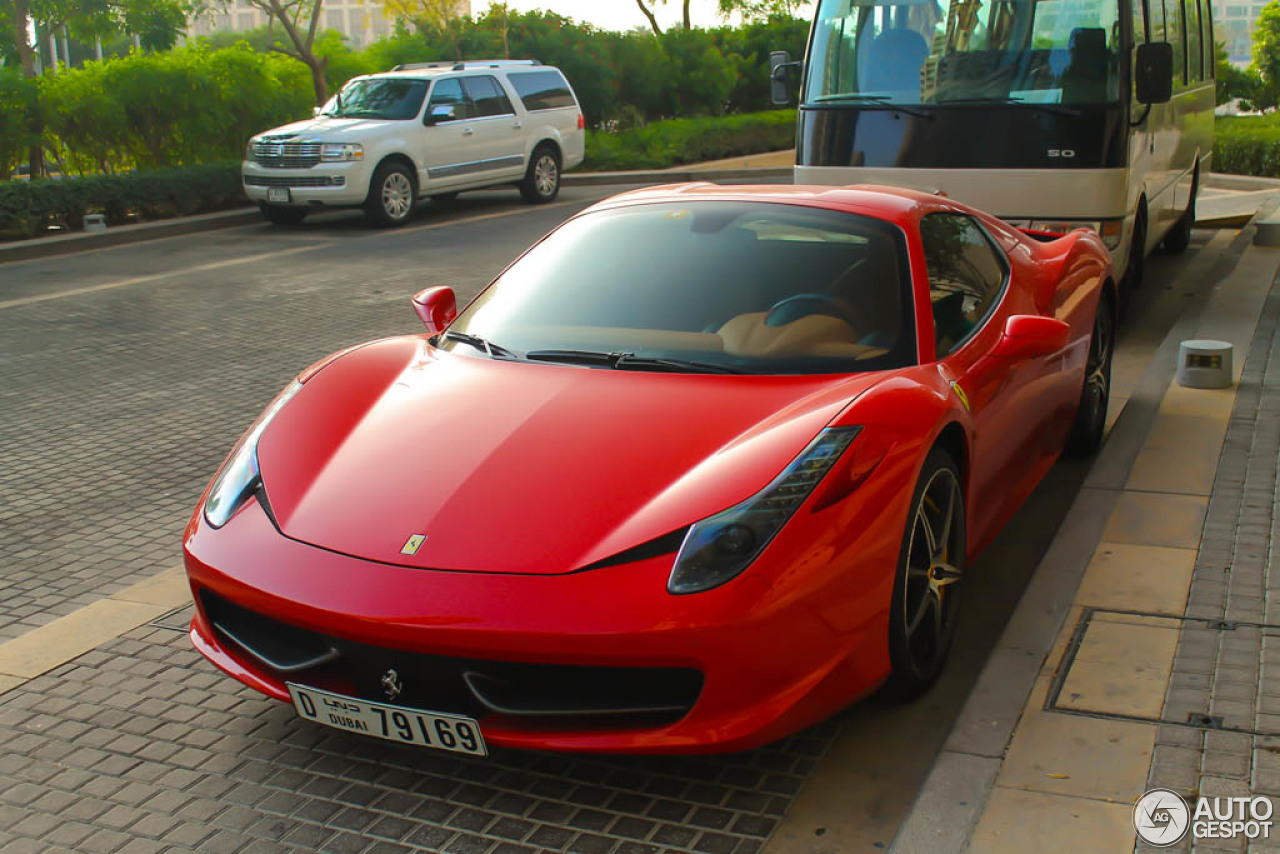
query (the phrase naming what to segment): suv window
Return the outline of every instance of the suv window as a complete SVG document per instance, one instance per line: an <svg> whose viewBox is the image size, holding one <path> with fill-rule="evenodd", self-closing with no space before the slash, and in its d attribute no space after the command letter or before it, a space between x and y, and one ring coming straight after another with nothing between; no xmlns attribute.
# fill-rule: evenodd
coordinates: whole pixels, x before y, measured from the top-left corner
<svg viewBox="0 0 1280 854"><path fill-rule="evenodd" d="M959 214L931 214L921 219L920 230L928 275L938 359L951 352L981 325L995 304L1006 280L1006 265L984 232L972 218Z"/></svg>
<svg viewBox="0 0 1280 854"><path fill-rule="evenodd" d="M515 114L510 101L492 75L462 78L463 88L474 106L474 115L478 117Z"/></svg>
<svg viewBox="0 0 1280 854"><path fill-rule="evenodd" d="M433 86L427 110L428 116L432 108L443 105L454 105L456 119L465 119L474 117L474 106L469 98L464 93L460 79L450 78L437 81Z"/></svg>
<svg viewBox="0 0 1280 854"><path fill-rule="evenodd" d="M509 74L508 78L521 100L526 110L530 111L578 106L566 81L558 71L550 70L530 73Z"/></svg>

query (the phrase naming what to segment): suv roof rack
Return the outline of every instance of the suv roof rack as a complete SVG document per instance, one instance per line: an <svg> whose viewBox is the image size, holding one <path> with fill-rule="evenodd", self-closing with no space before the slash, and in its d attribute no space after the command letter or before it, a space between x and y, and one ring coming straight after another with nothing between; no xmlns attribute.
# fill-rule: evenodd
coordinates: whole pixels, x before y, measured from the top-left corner
<svg viewBox="0 0 1280 854"><path fill-rule="evenodd" d="M430 69L446 69L458 71L473 68L494 68L514 66L534 66L541 65L541 61L534 59L528 60L475 60L459 62L449 62L445 61L399 64L393 67L391 71Z"/></svg>

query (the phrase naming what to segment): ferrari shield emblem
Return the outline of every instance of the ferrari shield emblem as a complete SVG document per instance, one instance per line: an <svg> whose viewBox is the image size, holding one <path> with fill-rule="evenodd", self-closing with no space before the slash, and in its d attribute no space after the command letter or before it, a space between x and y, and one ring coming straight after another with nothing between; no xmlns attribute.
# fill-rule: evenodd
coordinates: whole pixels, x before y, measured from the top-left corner
<svg viewBox="0 0 1280 854"><path fill-rule="evenodd" d="M403 691L403 686L399 679L399 675L395 669L390 669L381 677L381 683L389 699L393 700Z"/></svg>
<svg viewBox="0 0 1280 854"><path fill-rule="evenodd" d="M407 555L415 555L427 538L424 534L413 534L408 539L402 548L400 553Z"/></svg>
<svg viewBox="0 0 1280 854"><path fill-rule="evenodd" d="M960 385L956 382L952 382L951 387L962 404L967 411L970 410L970 404L966 394Z"/></svg>

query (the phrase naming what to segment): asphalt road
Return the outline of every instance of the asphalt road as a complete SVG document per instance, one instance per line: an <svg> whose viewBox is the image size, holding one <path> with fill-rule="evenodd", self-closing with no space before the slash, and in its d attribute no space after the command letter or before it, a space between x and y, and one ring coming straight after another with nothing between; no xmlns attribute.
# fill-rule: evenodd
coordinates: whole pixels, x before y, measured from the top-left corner
<svg viewBox="0 0 1280 854"><path fill-rule="evenodd" d="M198 494L233 441L267 401L304 366L345 345L422 328L407 301L421 287L448 283L464 303L531 242L583 207L621 187L567 189L555 205L529 208L512 192L470 193L448 207L423 206L407 228L371 231L356 214L330 214L288 231L262 224L0 267L0 502L0 642L18 635L180 562L179 536ZM434 849L496 851L500 840L574 850L758 850L793 805L801 804L784 826L803 849L807 803L836 787L851 821L840 839L813 840L817 851L861 851L887 847L990 649L1087 473L1087 463L1060 463L967 579L960 637L948 675L932 693L905 708L871 699L810 733L754 755L663 764L636 760L535 761L527 755L497 754L492 772L452 758L448 767L491 796L432 789L412 775L425 764L420 753L373 754L404 773L380 788L382 798L412 793L425 818L392 834L366 836ZM1188 256L1154 258L1120 345L1133 365L1158 344L1188 298L1213 283L1178 278L1211 234L1197 231ZM291 733L335 763L356 767L370 755L365 742L348 736L307 733L284 707L227 685L227 714L266 723L273 740ZM353 829L333 823L343 798L320 787L281 817L262 799L243 808L277 820L252 838L277 840L303 830L361 838L373 820ZM222 691L221 679L176 637L162 654L176 657L172 677ZM38 682L0 698L0 707L39 708L39 692L63 683ZM99 662L145 656L132 641L94 654ZM517 790L527 802L505 820L493 804ZM236 781L244 766L211 761L203 773ZM466 847L458 815L487 804L491 819L473 818ZM28 725L1 714L0 742ZM829 760L799 802L795 798L824 752ZM498 823L519 819L529 827L505 837ZM547 777L573 785L539 794ZM323 818L315 802L338 805ZM605 787L605 795L572 795Z"/></svg>

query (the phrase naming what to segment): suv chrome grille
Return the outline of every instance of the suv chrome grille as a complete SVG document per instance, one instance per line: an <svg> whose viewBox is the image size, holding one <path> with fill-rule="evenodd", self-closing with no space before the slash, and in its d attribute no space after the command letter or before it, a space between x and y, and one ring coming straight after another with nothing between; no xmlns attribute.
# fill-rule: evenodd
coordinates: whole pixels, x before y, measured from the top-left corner
<svg viewBox="0 0 1280 854"><path fill-rule="evenodd" d="M320 187L343 186L345 182L344 176L284 176L262 175L244 175L243 180L246 185L253 186L278 187Z"/></svg>
<svg viewBox="0 0 1280 854"><path fill-rule="evenodd" d="M312 142L287 142L267 140L260 140L253 143L252 150L254 160L264 166L271 168L308 168L316 165L320 160L321 144Z"/></svg>

